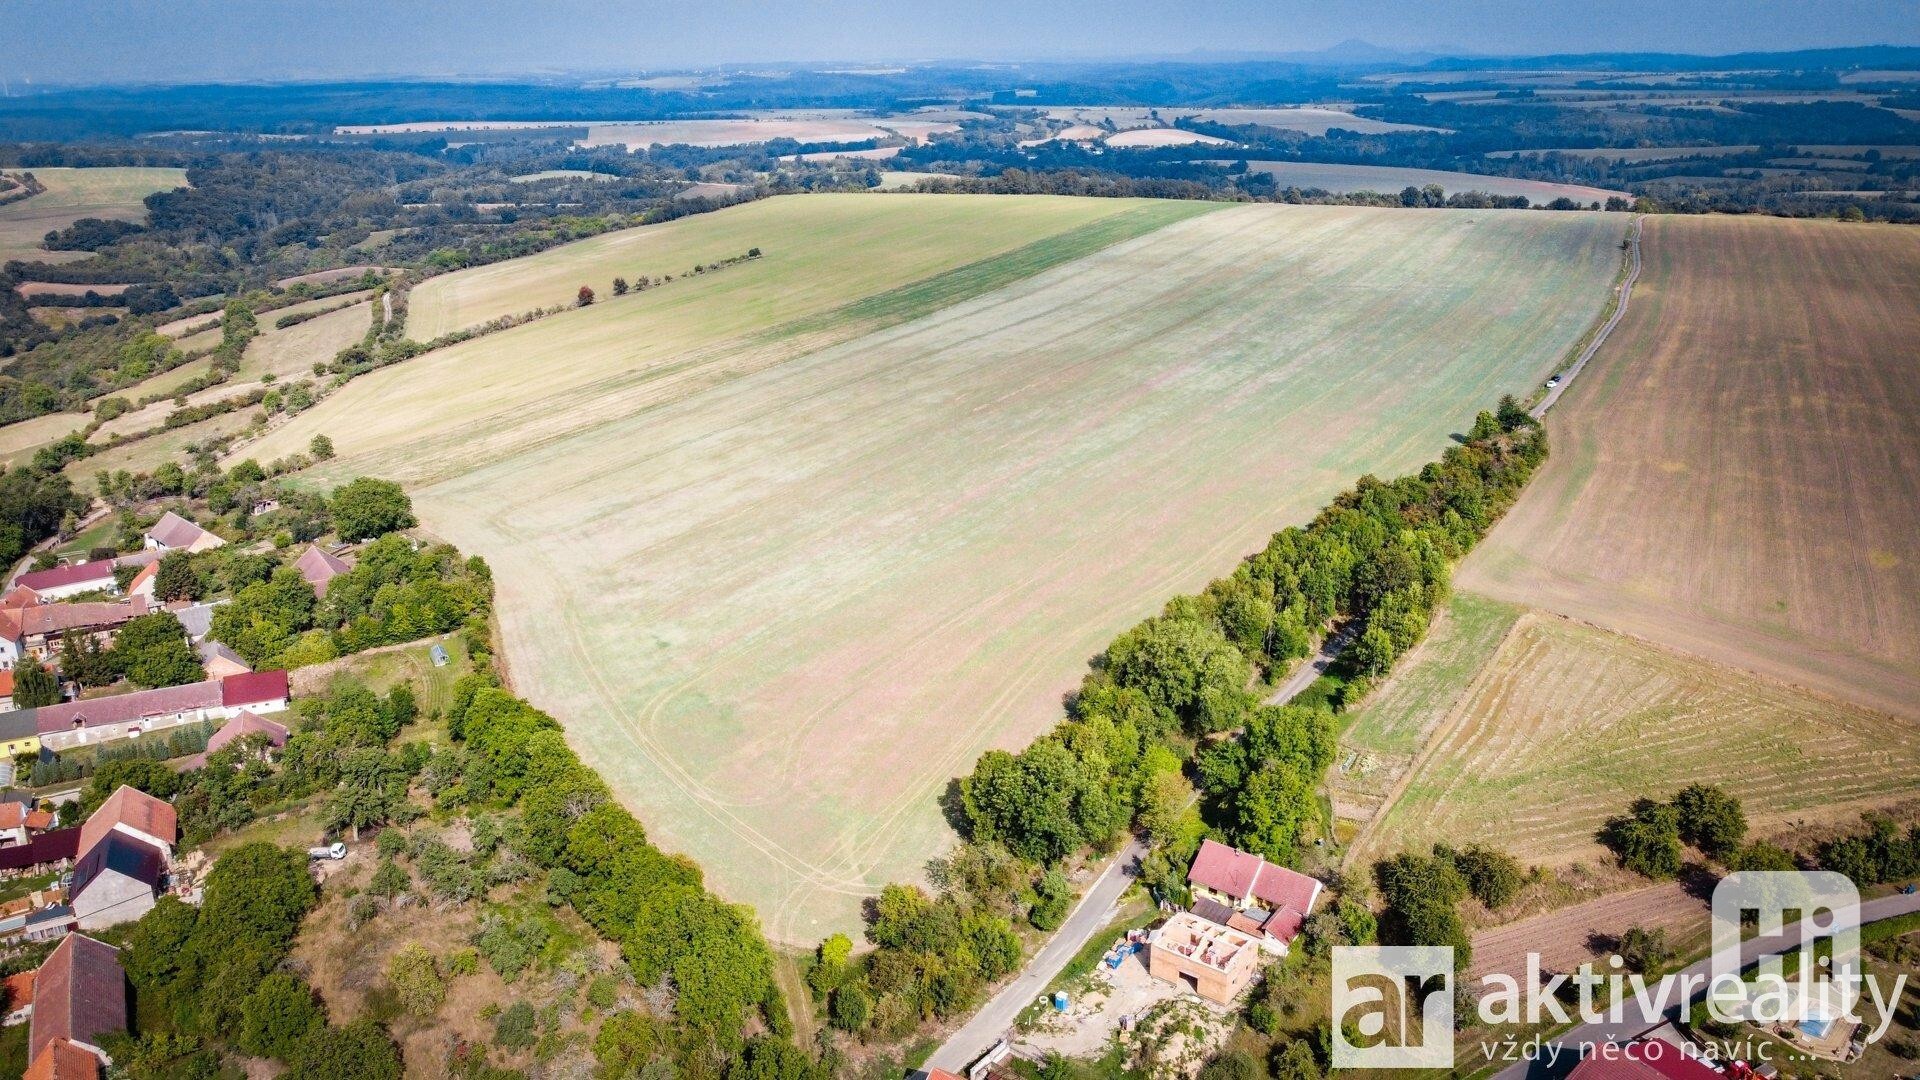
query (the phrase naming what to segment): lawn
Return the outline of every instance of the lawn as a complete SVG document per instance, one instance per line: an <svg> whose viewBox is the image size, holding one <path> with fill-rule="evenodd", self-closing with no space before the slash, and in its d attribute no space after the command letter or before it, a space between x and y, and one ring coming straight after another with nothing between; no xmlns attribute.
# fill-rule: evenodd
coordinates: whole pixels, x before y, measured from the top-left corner
<svg viewBox="0 0 1920 1080"><path fill-rule="evenodd" d="M142 201L148 194L186 186L185 170L172 168L105 167L97 168L9 168L9 172L31 172L47 189L26 199L0 205L0 265L11 260L64 262L91 257L91 252L47 252L40 247L46 233L64 228L82 217L143 221L147 212Z"/></svg>
<svg viewBox="0 0 1920 1080"><path fill-rule="evenodd" d="M1129 238L1071 232L834 308L725 284L763 269L742 265L695 284L544 320L359 380L283 430L287 447L327 430L343 453L322 479L366 471L410 479L423 521L495 568L503 633L517 688L566 723L572 741L667 847L693 855L725 896L754 903L775 940L806 943L858 925L859 901L886 881L913 877L951 841L937 796L986 747L1021 745L1052 724L1090 654L1173 592L1195 588L1367 471L1388 475L1427 462L1503 391L1521 391L1555 367L1600 309L1614 275L1624 218L1523 212L1454 214L1330 207L1243 206L1203 214L1166 202ZM848 196L908 235L894 196ZM835 266L864 284L866 263L907 257L886 252ZM780 304L784 330L733 309ZM959 211L936 197L898 200L946 219ZM482 386L489 417L465 403L468 377ZM1034 203L988 201L1019 217Z"/></svg>
<svg viewBox="0 0 1920 1080"><path fill-rule="evenodd" d="M1865 807L1909 799L1920 776L1920 731L1908 723L1607 631L1538 612L1523 615L1463 699L1439 725L1394 805L1367 829L1353 851L1357 862L1442 840L1491 842L1526 862L1553 864L1604 857L1593 838L1600 825L1641 796L1664 798L1691 782L1723 783L1742 800L1759 834L1806 822L1852 819Z"/></svg>
<svg viewBox="0 0 1920 1080"><path fill-rule="evenodd" d="M1554 454L1509 516L1461 568L1460 587L1606 626L1907 718L1920 720L1920 390L1912 344L1920 339L1920 232L1889 226L1765 218L1655 217L1646 223L1643 275L1621 325L1549 417Z"/></svg>

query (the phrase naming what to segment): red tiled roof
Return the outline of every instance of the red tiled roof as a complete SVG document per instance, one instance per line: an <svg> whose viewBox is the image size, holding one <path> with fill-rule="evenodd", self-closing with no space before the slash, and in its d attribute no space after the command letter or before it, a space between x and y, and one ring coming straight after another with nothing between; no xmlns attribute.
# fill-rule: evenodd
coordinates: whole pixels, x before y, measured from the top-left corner
<svg viewBox="0 0 1920 1080"><path fill-rule="evenodd" d="M285 746L289 733L286 727L260 717L250 712L244 711L213 734L206 747L205 753L212 754L252 733L266 734L274 747Z"/></svg>
<svg viewBox="0 0 1920 1080"><path fill-rule="evenodd" d="M270 671L249 673L231 676L221 680L222 693L221 704L227 707L238 707L287 699L290 695L288 673L282 669Z"/></svg>
<svg viewBox="0 0 1920 1080"><path fill-rule="evenodd" d="M22 827L26 824L30 808L28 804L16 802L5 802L0 804L0 829L12 829Z"/></svg>
<svg viewBox="0 0 1920 1080"><path fill-rule="evenodd" d="M32 1004L34 997L35 971L25 971L7 977L4 981L7 992L6 1008L11 1012Z"/></svg>
<svg viewBox="0 0 1920 1080"><path fill-rule="evenodd" d="M37 973L35 1007L30 1021L29 1054L36 1059L55 1039L66 1039L97 1045L104 1033L127 1030L127 995L125 977L115 948L78 933L66 935Z"/></svg>
<svg viewBox="0 0 1920 1080"><path fill-rule="evenodd" d="M141 568L129 582L126 591L131 592L135 591L146 581L157 576L159 563L156 561Z"/></svg>
<svg viewBox="0 0 1920 1080"><path fill-rule="evenodd" d="M36 728L42 736L81 727L88 728L134 722L144 717L167 716L196 710L221 707L223 700L223 684L218 681L209 680L196 683L63 703L40 708L36 714Z"/></svg>
<svg viewBox="0 0 1920 1080"><path fill-rule="evenodd" d="M156 561L165 553L157 551L144 551L111 559L100 559L89 562L73 563L23 574L17 580L17 585L36 591L98 581L111 583L116 567L147 565Z"/></svg>
<svg viewBox="0 0 1920 1080"><path fill-rule="evenodd" d="M1605 1050L1597 1049L1582 1060L1568 1076L1568 1080L1724 1080L1724 1074L1698 1057L1671 1043L1658 1039L1645 1038L1622 1044L1614 1044Z"/></svg>
<svg viewBox="0 0 1920 1080"><path fill-rule="evenodd" d="M190 546L208 531L172 511L167 511L146 533L147 537L168 549L182 549Z"/></svg>
<svg viewBox="0 0 1920 1080"><path fill-rule="evenodd" d="M0 595L0 608L13 609L37 605L41 602L37 593L32 589L23 584L17 584Z"/></svg>
<svg viewBox="0 0 1920 1080"><path fill-rule="evenodd" d="M79 629L106 629L118 626L149 612L144 598L136 597L126 601L69 603L55 603L20 609L14 612L23 634L27 635L56 633Z"/></svg>
<svg viewBox="0 0 1920 1080"><path fill-rule="evenodd" d="M77 851L81 859L120 824L171 845L177 835L177 812L171 804L126 785L121 785L87 820L81 828Z"/></svg>
<svg viewBox="0 0 1920 1080"><path fill-rule="evenodd" d="M317 595L323 595L332 578L349 571L352 565L314 545L310 545L293 564Z"/></svg>
<svg viewBox="0 0 1920 1080"><path fill-rule="evenodd" d="M0 670L0 697L11 697L14 689L14 681L13 668Z"/></svg>
<svg viewBox="0 0 1920 1080"><path fill-rule="evenodd" d="M1275 912L1275 918L1268 920L1268 934L1288 941L1298 930L1294 920L1278 918L1289 911L1300 917L1296 922L1302 925L1318 894L1320 883L1309 876L1269 863L1261 857L1207 839L1202 844L1188 875L1188 880L1238 900L1253 900Z"/></svg>
<svg viewBox="0 0 1920 1080"><path fill-rule="evenodd" d="M35 809L27 812L25 825L31 830L43 830L48 828L55 822L55 815L48 811Z"/></svg>
<svg viewBox="0 0 1920 1080"><path fill-rule="evenodd" d="M0 871L24 869L76 858L81 828L73 827L34 835L27 844L0 848Z"/></svg>
<svg viewBox="0 0 1920 1080"><path fill-rule="evenodd" d="M94 1055L63 1038L52 1039L33 1060L22 1076L22 1080L98 1080L100 1062Z"/></svg>

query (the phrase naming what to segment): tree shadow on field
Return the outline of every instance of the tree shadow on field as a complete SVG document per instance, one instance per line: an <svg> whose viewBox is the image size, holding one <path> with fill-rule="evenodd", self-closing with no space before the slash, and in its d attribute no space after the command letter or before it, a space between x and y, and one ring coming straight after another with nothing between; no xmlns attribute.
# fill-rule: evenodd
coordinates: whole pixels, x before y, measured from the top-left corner
<svg viewBox="0 0 1920 1080"><path fill-rule="evenodd" d="M943 817L951 828L962 837L968 840L972 840L970 823L966 815L960 777L955 777L950 779L938 800Z"/></svg>

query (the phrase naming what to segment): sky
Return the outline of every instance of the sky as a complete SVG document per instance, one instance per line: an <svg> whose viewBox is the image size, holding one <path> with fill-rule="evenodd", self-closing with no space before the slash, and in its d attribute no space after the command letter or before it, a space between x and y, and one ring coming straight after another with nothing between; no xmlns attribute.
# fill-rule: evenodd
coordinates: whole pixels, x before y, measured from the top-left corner
<svg viewBox="0 0 1920 1080"><path fill-rule="evenodd" d="M342 77L632 72L757 63L952 59L1019 60L1167 57L1192 52L1313 51L1355 39L1395 49L1502 54L1631 50L1715 53L1871 44L1920 44L1920 0L1358 0L971 0L795 3L784 0L545 0L0 0L0 91L36 84L299 80Z"/></svg>

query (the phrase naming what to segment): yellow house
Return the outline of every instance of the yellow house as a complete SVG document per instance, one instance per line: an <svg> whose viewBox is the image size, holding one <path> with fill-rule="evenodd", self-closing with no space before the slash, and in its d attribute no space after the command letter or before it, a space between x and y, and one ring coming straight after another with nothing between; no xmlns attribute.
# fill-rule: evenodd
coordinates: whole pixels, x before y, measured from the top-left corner
<svg viewBox="0 0 1920 1080"><path fill-rule="evenodd" d="M36 710L24 709L0 714L0 757L10 758L19 754L38 753L41 745L36 722Z"/></svg>

